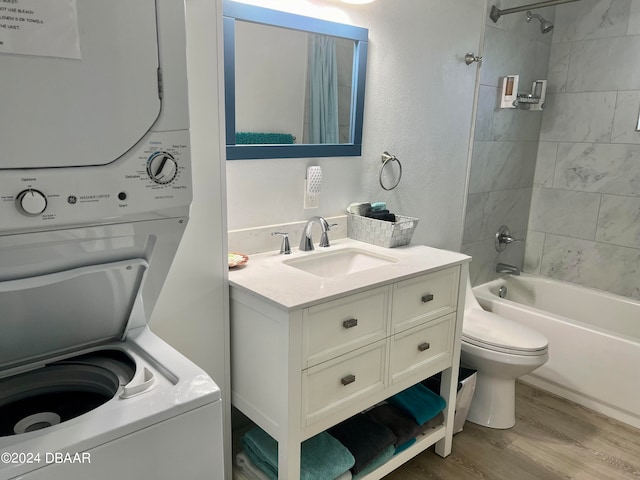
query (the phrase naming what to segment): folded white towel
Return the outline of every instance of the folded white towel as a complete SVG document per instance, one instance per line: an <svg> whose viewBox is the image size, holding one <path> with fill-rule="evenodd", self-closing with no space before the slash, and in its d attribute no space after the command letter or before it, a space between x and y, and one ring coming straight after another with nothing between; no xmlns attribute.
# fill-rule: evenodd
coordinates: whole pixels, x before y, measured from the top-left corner
<svg viewBox="0 0 640 480"><path fill-rule="evenodd" d="M236 455L236 464L249 480L269 480L269 477L265 474L257 467L251 461L244 452L241 452Z"/></svg>
<svg viewBox="0 0 640 480"><path fill-rule="evenodd" d="M365 202L356 202L350 204L347 208L347 213L364 216L371 208L371 203Z"/></svg>

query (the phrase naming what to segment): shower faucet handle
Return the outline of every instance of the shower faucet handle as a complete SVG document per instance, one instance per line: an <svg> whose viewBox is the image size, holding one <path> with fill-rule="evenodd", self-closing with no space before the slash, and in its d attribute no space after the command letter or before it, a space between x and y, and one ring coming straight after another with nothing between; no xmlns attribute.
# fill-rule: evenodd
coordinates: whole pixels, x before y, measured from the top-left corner
<svg viewBox="0 0 640 480"><path fill-rule="evenodd" d="M498 231L495 236L495 249L499 252L504 251L509 244L522 242L522 239L516 239L512 237L509 229L507 225L503 225L499 227Z"/></svg>
<svg viewBox="0 0 640 480"><path fill-rule="evenodd" d="M483 57L482 56L478 56L473 53L467 53L464 58L466 65L470 65L475 62L476 62L480 63Z"/></svg>

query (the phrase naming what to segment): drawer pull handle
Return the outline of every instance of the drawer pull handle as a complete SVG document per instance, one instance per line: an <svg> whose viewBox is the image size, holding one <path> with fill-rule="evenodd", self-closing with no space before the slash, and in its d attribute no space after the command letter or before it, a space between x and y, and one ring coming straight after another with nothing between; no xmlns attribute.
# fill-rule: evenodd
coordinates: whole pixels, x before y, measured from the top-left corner
<svg viewBox="0 0 640 480"><path fill-rule="evenodd" d="M354 382L355 382L356 376L351 374L346 376L341 379L341 382L343 386L346 386Z"/></svg>
<svg viewBox="0 0 640 480"><path fill-rule="evenodd" d="M358 325L358 320L355 318L351 318L353 319L350 319L343 321L343 327L346 329L352 328Z"/></svg>
<svg viewBox="0 0 640 480"><path fill-rule="evenodd" d="M430 293L428 294L423 295L421 299L423 303L427 303L433 300L434 299L434 295Z"/></svg>
<svg viewBox="0 0 640 480"><path fill-rule="evenodd" d="M426 342L419 344L418 346L418 350L421 352L423 352L429 349L430 347L430 343Z"/></svg>

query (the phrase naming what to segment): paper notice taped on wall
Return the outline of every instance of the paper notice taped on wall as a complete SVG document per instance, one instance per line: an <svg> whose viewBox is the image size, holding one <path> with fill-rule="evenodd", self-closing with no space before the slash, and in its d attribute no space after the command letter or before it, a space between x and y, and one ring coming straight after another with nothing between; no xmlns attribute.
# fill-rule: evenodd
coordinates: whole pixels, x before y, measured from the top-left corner
<svg viewBox="0 0 640 480"><path fill-rule="evenodd" d="M76 4L76 0L0 0L0 53L32 55L77 59L81 58Z"/></svg>

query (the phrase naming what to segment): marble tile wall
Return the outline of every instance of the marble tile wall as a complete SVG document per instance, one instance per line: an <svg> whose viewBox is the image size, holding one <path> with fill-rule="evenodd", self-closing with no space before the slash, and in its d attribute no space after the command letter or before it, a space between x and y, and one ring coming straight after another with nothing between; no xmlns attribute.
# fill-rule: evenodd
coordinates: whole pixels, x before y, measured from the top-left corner
<svg viewBox="0 0 640 480"><path fill-rule="evenodd" d="M542 121L529 219L524 270L531 272L640 299L640 132L636 131L640 109L640 64L634 60L640 50L640 0L583 0L556 7L555 26L550 53L548 95Z"/></svg>
<svg viewBox="0 0 640 480"><path fill-rule="evenodd" d="M474 257L469 269L472 284L484 283L496 277L495 266L499 261L523 268L525 243L512 244L501 254L494 249L495 234L501 225L508 224L514 237L524 239L526 235L542 116L542 112L507 109L497 109L500 79L506 75L516 74L520 76L520 92L530 91L533 81L547 78L547 69L551 52L551 35L541 35L538 21L527 23L525 12L503 16L495 24L487 15L479 95L464 228L462 251ZM489 8L494 4L503 9L522 5L520 0L503 0L489 3ZM547 8L536 11L553 22L555 8Z"/></svg>

